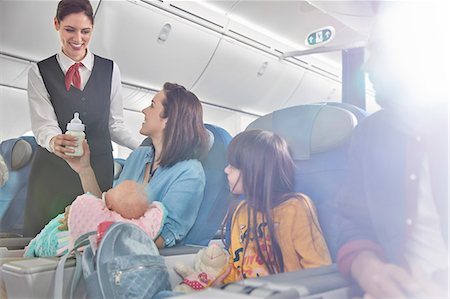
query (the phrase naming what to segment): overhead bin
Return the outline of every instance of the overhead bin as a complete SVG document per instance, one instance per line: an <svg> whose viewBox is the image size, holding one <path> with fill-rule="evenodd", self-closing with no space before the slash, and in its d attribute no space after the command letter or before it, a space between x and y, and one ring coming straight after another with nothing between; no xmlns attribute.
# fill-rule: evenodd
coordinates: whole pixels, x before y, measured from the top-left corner
<svg viewBox="0 0 450 299"><path fill-rule="evenodd" d="M258 117L255 115L247 114L225 109L219 107L213 106L206 104L202 104L203 108L204 122L207 123L213 123L213 124L227 129L231 136L234 136L245 129L248 125Z"/></svg>
<svg viewBox="0 0 450 299"><path fill-rule="evenodd" d="M23 89L27 89L27 79L28 71L31 65L29 62L11 57L4 55L0 55L0 86L13 87Z"/></svg>
<svg viewBox="0 0 450 299"><path fill-rule="evenodd" d="M341 92L342 88L340 82L321 75L313 71L307 71L304 76L302 81L295 92L289 100L285 103L285 107L297 105L302 104L306 104L315 103L319 101L336 102L341 102Z"/></svg>
<svg viewBox="0 0 450 299"><path fill-rule="evenodd" d="M201 74L208 63L220 39L220 34L205 28L199 25L176 16L154 6L143 2L115 1L104 1L100 5L95 22L95 35L91 43L91 48L94 52L116 61L121 69L123 81L147 87L160 89L166 81L175 82L190 88Z"/></svg>
<svg viewBox="0 0 450 299"><path fill-rule="evenodd" d="M283 106L294 91L304 74L303 70L287 62L279 61L276 56L265 53L243 43L230 38L224 37L208 67L192 90L201 98L210 100L216 104L258 114L265 114Z"/></svg>
<svg viewBox="0 0 450 299"><path fill-rule="evenodd" d="M30 130L31 126L29 115L29 110L26 91L18 89L2 86L0 86L0 96L1 100L0 107L0 141L20 136ZM15 112L20 110L20 113ZM16 113L11 113L13 111Z"/></svg>
<svg viewBox="0 0 450 299"><path fill-rule="evenodd" d="M55 53L60 47L59 38L54 28L53 21L56 11L57 2L51 1L0 1L0 9L1 13L0 24L0 37L1 45L0 50L2 53L13 54L17 56L37 61L46 58ZM16 19L18 15L21 19Z"/></svg>

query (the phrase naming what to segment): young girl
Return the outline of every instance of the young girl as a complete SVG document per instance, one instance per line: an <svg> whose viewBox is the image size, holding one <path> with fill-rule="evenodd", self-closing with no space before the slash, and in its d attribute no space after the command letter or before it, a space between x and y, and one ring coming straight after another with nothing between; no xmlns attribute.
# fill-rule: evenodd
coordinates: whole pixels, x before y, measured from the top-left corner
<svg viewBox="0 0 450 299"><path fill-rule="evenodd" d="M232 214L230 242L229 246L230 258L230 266L227 272L218 279L222 282L226 283L242 279L327 265L331 263L331 259L319 225L315 208L312 202L306 195L299 193L294 193L294 163L290 155L287 143L277 135L271 132L258 130L241 132L231 142L228 149L228 158L229 164L224 170L227 175L230 188L233 195L243 195L244 200L240 202Z"/></svg>

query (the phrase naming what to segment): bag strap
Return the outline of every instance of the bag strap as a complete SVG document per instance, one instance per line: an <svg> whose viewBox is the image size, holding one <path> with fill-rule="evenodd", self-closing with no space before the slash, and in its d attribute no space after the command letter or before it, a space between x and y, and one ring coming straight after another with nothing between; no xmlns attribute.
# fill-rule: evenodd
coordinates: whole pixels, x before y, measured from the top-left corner
<svg viewBox="0 0 450 299"><path fill-rule="evenodd" d="M70 297L72 298L74 292L77 284L81 275L82 268L81 267L81 262L78 256L82 255L77 251L82 247L89 245L89 236L94 235L98 232L96 231L92 231L82 235L76 240L73 248L68 253L61 257L58 263L55 274L54 289L54 299L63 299L63 286L64 278L63 280L64 273L64 269L66 261L68 257L75 253L76 259L76 265L74 275L72 280L71 291Z"/></svg>

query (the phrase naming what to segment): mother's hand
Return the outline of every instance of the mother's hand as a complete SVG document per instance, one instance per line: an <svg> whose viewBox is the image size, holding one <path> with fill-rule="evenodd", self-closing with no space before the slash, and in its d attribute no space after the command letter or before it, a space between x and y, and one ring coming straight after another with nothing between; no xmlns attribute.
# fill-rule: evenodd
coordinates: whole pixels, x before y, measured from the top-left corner
<svg viewBox="0 0 450 299"><path fill-rule="evenodd" d="M90 159L90 152L88 144L86 140L84 140L82 145L83 147L83 155L78 157L71 156L65 155L62 158L66 160L66 161L73 170L79 174L80 174L85 170L87 170L91 168Z"/></svg>

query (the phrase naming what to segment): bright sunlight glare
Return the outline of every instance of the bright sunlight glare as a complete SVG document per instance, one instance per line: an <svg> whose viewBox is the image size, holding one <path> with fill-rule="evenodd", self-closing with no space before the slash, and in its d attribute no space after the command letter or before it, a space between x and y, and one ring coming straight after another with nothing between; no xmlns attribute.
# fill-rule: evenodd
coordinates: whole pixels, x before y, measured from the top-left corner
<svg viewBox="0 0 450 299"><path fill-rule="evenodd" d="M400 81L405 83L403 87L409 89L413 97L418 99L429 98L428 104L432 101L437 103L444 100L448 101L450 79L449 74L449 22L448 18L449 6L448 1L432 1L414 2L406 1L394 4L388 2L377 24L375 32L378 51L387 53L385 63L389 63L391 70Z"/></svg>

